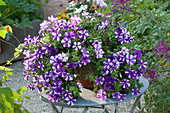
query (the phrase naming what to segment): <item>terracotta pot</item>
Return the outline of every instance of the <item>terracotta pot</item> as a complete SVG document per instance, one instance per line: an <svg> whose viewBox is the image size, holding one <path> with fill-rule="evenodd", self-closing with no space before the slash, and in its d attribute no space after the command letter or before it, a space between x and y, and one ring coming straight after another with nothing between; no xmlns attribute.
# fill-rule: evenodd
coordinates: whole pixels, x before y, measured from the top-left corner
<svg viewBox="0 0 170 113"><path fill-rule="evenodd" d="M91 82L91 81L86 79L87 74L88 75L91 75L93 73L94 67L92 70L92 67L88 64L89 65L82 66L82 67L78 69L79 76L80 78L80 83L84 86L82 87L89 88L94 88L93 82Z"/></svg>

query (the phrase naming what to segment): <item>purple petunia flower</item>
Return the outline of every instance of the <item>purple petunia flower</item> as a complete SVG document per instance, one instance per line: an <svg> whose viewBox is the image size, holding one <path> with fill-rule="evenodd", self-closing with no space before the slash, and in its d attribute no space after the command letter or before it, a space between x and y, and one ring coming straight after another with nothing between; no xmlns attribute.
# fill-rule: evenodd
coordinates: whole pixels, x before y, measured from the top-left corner
<svg viewBox="0 0 170 113"><path fill-rule="evenodd" d="M129 66L135 65L133 64L137 61L136 60L133 55L126 55L126 60L127 64L131 65Z"/></svg>
<svg viewBox="0 0 170 113"><path fill-rule="evenodd" d="M75 34L72 32L66 32L65 31L64 36L65 39L69 39L74 40L75 38Z"/></svg>
<svg viewBox="0 0 170 113"><path fill-rule="evenodd" d="M117 79L111 76L107 76L109 77L105 77L105 82L108 83L116 83L117 81Z"/></svg>
<svg viewBox="0 0 170 113"><path fill-rule="evenodd" d="M107 19L104 23L103 21L102 24L98 26L98 29L106 29L109 23L109 21Z"/></svg>
<svg viewBox="0 0 170 113"><path fill-rule="evenodd" d="M71 68L72 69L76 68L75 67L75 63L71 62L69 62L68 64L67 62L67 67Z"/></svg>
<svg viewBox="0 0 170 113"><path fill-rule="evenodd" d="M125 47L123 47L121 51L121 54L122 52L124 56L129 55L130 49L128 49Z"/></svg>
<svg viewBox="0 0 170 113"><path fill-rule="evenodd" d="M136 76L139 77L143 75L143 70L139 68L138 67L135 71Z"/></svg>
<svg viewBox="0 0 170 113"><path fill-rule="evenodd" d="M135 70L132 70L128 68L125 72L125 74L129 77L127 78L132 78L134 76L135 72Z"/></svg>
<svg viewBox="0 0 170 113"><path fill-rule="evenodd" d="M86 64L90 63L90 57L85 56L81 56L81 63L84 65L88 65Z"/></svg>
<svg viewBox="0 0 170 113"><path fill-rule="evenodd" d="M60 94L55 94L54 97L56 101L56 102L60 102L61 101L60 96Z"/></svg>
<svg viewBox="0 0 170 113"><path fill-rule="evenodd" d="M81 21L81 18L79 16L75 15L73 15L70 19L71 21L77 23L78 25Z"/></svg>
<svg viewBox="0 0 170 113"><path fill-rule="evenodd" d="M118 98L117 99L117 100L122 101L126 99L126 94L119 94Z"/></svg>
<svg viewBox="0 0 170 113"><path fill-rule="evenodd" d="M71 99L70 97L68 101L67 99L67 104L71 106L73 106L75 104L76 100L76 98L75 100L72 96Z"/></svg>
<svg viewBox="0 0 170 113"><path fill-rule="evenodd" d="M82 40L86 40L86 39L88 36L88 31L86 30L82 30L80 31L79 32L79 36Z"/></svg>
<svg viewBox="0 0 170 113"><path fill-rule="evenodd" d="M75 67L78 68L82 66L82 65L81 61L79 61L77 62Z"/></svg>
<svg viewBox="0 0 170 113"><path fill-rule="evenodd" d="M63 84L61 80L62 79L57 78L59 79L52 80L54 81L54 87L58 87L62 85Z"/></svg>
<svg viewBox="0 0 170 113"><path fill-rule="evenodd" d="M97 40L95 40L93 44L92 44L95 49L97 49L101 48L102 42L100 42Z"/></svg>
<svg viewBox="0 0 170 113"><path fill-rule="evenodd" d="M64 29L69 30L72 26L70 22L66 22L63 24L64 28Z"/></svg>
<svg viewBox="0 0 170 113"><path fill-rule="evenodd" d="M23 53L25 55L24 59L30 58L31 56L31 51L29 50L24 50Z"/></svg>
<svg viewBox="0 0 170 113"><path fill-rule="evenodd" d="M26 70L30 70L32 67L32 60L28 59L29 60L24 60L24 64L23 62L24 65L24 67Z"/></svg>
<svg viewBox="0 0 170 113"><path fill-rule="evenodd" d="M72 24L71 29L76 30L74 31L79 30L82 28L81 26L76 24L76 22L72 22Z"/></svg>
<svg viewBox="0 0 170 113"><path fill-rule="evenodd" d="M135 50L134 55L135 58L139 60L142 56L142 52L139 50Z"/></svg>
<svg viewBox="0 0 170 113"><path fill-rule="evenodd" d="M82 11L82 16L84 16L86 18L91 18L90 14L86 11L84 11L83 13Z"/></svg>
<svg viewBox="0 0 170 113"><path fill-rule="evenodd" d="M127 43L134 41L134 36L130 37L131 36L127 36L125 40L126 44Z"/></svg>
<svg viewBox="0 0 170 113"><path fill-rule="evenodd" d="M120 98L120 92L116 92L112 94L112 98L118 98L116 99Z"/></svg>
<svg viewBox="0 0 170 113"><path fill-rule="evenodd" d="M106 92L102 89L100 89L99 91L98 89L97 97L99 97L99 100L106 100L107 96Z"/></svg>
<svg viewBox="0 0 170 113"><path fill-rule="evenodd" d="M66 100L67 101L69 101L70 98L72 98L72 93L70 91L66 90L67 91L63 91L62 98Z"/></svg>
<svg viewBox="0 0 170 113"><path fill-rule="evenodd" d="M140 90L137 88L133 88L131 92L132 95L139 95L140 94Z"/></svg>
<svg viewBox="0 0 170 113"><path fill-rule="evenodd" d="M52 35L52 39L58 41L60 40L61 36L60 30L58 29L51 33Z"/></svg>
<svg viewBox="0 0 170 113"><path fill-rule="evenodd" d="M61 42L63 45L63 47L70 47L71 45L71 39L69 38L63 38Z"/></svg>
<svg viewBox="0 0 170 113"><path fill-rule="evenodd" d="M81 43L79 42L74 42L74 45L72 46L74 50L75 48L76 52L77 50L81 49Z"/></svg>
<svg viewBox="0 0 170 113"><path fill-rule="evenodd" d="M34 90L36 89L32 86L34 85L28 84L28 87L31 88L29 89L33 91Z"/></svg>
<svg viewBox="0 0 170 113"><path fill-rule="evenodd" d="M64 68L62 67L61 67L57 69L57 72L59 76L63 77L67 74Z"/></svg>
<svg viewBox="0 0 170 113"><path fill-rule="evenodd" d="M70 81L73 80L73 75L70 75L68 72L67 75L66 73L64 77L63 77L66 81Z"/></svg>
<svg viewBox="0 0 170 113"><path fill-rule="evenodd" d="M55 92L60 95L62 95L63 91L63 88L60 86L56 87L55 88Z"/></svg>
<svg viewBox="0 0 170 113"><path fill-rule="evenodd" d="M38 61L38 67L39 69L44 70L45 66L44 67L43 61Z"/></svg>
<svg viewBox="0 0 170 113"><path fill-rule="evenodd" d="M52 14L49 18L48 16L48 20L51 22L56 23L54 22L58 21L58 18L54 18Z"/></svg>
<svg viewBox="0 0 170 113"><path fill-rule="evenodd" d="M105 78L101 76L97 78L96 79L95 81L96 85L102 85L103 84L105 79L103 79Z"/></svg>
<svg viewBox="0 0 170 113"><path fill-rule="evenodd" d="M39 36L37 36L33 37L33 39L31 41L31 42L33 45L37 44L40 40Z"/></svg>
<svg viewBox="0 0 170 113"><path fill-rule="evenodd" d="M113 59L111 62L111 66L115 69L118 69L120 65L120 63L117 59Z"/></svg>
<svg viewBox="0 0 170 113"><path fill-rule="evenodd" d="M44 52L40 44L38 44L38 48L35 52L36 56L40 58L44 58L43 57Z"/></svg>
<svg viewBox="0 0 170 113"><path fill-rule="evenodd" d="M96 53L96 58L98 59L103 57L104 53L105 52L101 49L96 49L95 48L94 53Z"/></svg>
<svg viewBox="0 0 170 113"><path fill-rule="evenodd" d="M56 102L55 98L53 97L54 96L49 94L48 96L48 100L50 100L52 102Z"/></svg>
<svg viewBox="0 0 170 113"><path fill-rule="evenodd" d="M85 56L89 57L89 51L88 51L84 48L80 51L84 54L82 55Z"/></svg>
<svg viewBox="0 0 170 113"><path fill-rule="evenodd" d="M109 70L104 68L103 70L102 68L102 75L106 75L109 74Z"/></svg>
<svg viewBox="0 0 170 113"><path fill-rule="evenodd" d="M122 83L122 87L125 89L129 88L130 86L130 81L125 79L122 79L120 82L121 85Z"/></svg>
<svg viewBox="0 0 170 113"><path fill-rule="evenodd" d="M109 69L111 67L111 63L112 63L110 59L106 59L108 60L103 61L104 67L105 69Z"/></svg>
<svg viewBox="0 0 170 113"><path fill-rule="evenodd" d="M30 78L29 72L25 70L24 69L24 73L22 74L24 74L24 78L25 80L29 80Z"/></svg>
<svg viewBox="0 0 170 113"><path fill-rule="evenodd" d="M138 62L139 68L144 69L146 69L147 63L146 61L142 60L141 60Z"/></svg>
<svg viewBox="0 0 170 113"><path fill-rule="evenodd" d="M107 92L109 90L113 91L115 88L115 86L113 84L105 82L107 83L104 84L104 88Z"/></svg>
<svg viewBox="0 0 170 113"><path fill-rule="evenodd" d="M57 58L64 62L67 62L68 58L67 54L63 53L59 53L57 56L59 57Z"/></svg>
<svg viewBox="0 0 170 113"><path fill-rule="evenodd" d="M29 34L26 38L25 36L24 42L24 46L29 46L30 42L31 43L32 38Z"/></svg>
<svg viewBox="0 0 170 113"><path fill-rule="evenodd" d="M58 68L60 68L62 65L61 61L58 57L57 55L55 56L51 56L50 59L50 64L54 65L53 66L53 69Z"/></svg>
<svg viewBox="0 0 170 113"><path fill-rule="evenodd" d="M57 72L56 73L56 69L54 70L50 70L49 74L52 78L54 80L59 76Z"/></svg>
<svg viewBox="0 0 170 113"><path fill-rule="evenodd" d="M40 29L43 31L45 31L48 27L50 23L49 21L44 20L40 25Z"/></svg>
<svg viewBox="0 0 170 113"><path fill-rule="evenodd" d="M77 82L78 88L79 86L80 91L84 91L83 86L81 83Z"/></svg>

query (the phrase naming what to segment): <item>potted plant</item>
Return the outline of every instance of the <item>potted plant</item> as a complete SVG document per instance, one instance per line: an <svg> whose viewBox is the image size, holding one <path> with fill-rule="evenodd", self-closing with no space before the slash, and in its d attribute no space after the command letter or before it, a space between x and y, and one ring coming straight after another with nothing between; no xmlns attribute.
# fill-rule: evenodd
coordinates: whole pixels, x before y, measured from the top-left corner
<svg viewBox="0 0 170 113"><path fill-rule="evenodd" d="M99 99L104 100L108 97L116 98L121 101L126 99L126 94L130 93L133 95L137 95L140 93L140 89L143 85L139 83L139 77L143 75L145 69L147 64L146 61L142 60L142 51L134 49L131 50L123 46L124 43L131 43L134 39L134 37L130 35L130 32L120 24L111 19L110 14L103 14L96 11L92 12L88 12L88 10L82 10L82 12L75 14L73 13L68 20L63 19L59 19L52 16L45 20L40 24L40 36L30 37L32 36L27 36L22 47L28 48L22 52L25 56L24 65L25 69L24 73L24 77L27 81L31 76L33 84L29 84L30 89L34 90L36 86L40 92L44 89L48 94L48 99L53 102L67 102L68 105L74 105L76 99L83 90L83 86L80 81L81 76L80 71L83 67L88 66L91 73L86 77L88 80L93 81L94 87L94 92ZM97 9L103 10L107 5L103 2L97 2L93 5L99 8ZM89 0L84 2L91 4Z"/></svg>

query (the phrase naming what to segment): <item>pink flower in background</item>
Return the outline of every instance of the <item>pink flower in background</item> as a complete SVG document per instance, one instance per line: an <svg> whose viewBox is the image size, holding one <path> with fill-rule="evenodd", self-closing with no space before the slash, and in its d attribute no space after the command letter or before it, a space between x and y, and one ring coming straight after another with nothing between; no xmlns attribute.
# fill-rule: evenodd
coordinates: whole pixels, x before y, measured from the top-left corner
<svg viewBox="0 0 170 113"><path fill-rule="evenodd" d="M127 3L131 0L114 0L113 3L113 11L115 11L116 13L117 10L123 14L123 11L126 10L131 10L132 8L128 6L131 4Z"/></svg>

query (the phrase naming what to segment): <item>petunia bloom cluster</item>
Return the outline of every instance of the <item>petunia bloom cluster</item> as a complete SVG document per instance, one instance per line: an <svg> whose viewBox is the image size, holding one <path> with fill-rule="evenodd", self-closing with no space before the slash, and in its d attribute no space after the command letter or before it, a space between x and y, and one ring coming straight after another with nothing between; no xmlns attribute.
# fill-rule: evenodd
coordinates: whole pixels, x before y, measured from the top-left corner
<svg viewBox="0 0 170 113"><path fill-rule="evenodd" d="M99 12L95 11L92 13L87 11L85 6L79 6L82 8L81 13L75 13L71 14L69 20L61 19L56 18L52 16L42 22L40 26L39 36L35 36L33 37L29 35L24 39L24 45L27 49L22 53L25 55L24 62L24 79L28 80L32 80L32 84L28 85L31 90L35 90L36 87L40 91L46 91L48 95L48 99L52 102L65 102L69 105L74 105L78 96L80 96L80 92L84 90L80 80L80 74L79 70L81 70L83 66L91 66L93 73L90 73L90 77L93 82L97 87L96 93L100 100L104 100L108 97L116 98L120 101L126 99L126 94L130 92L132 95L136 95L140 94L140 85L138 82L139 79L143 74L146 69L147 64L146 61L142 60L142 52L139 50L131 50L123 46L124 43L129 43L133 41L134 37L130 35L130 32L125 28L119 24L117 28L113 28L113 24L109 18L108 14L103 14ZM96 4L104 7L106 6L103 0L96 0ZM77 4L73 2L69 3L69 7L73 7Z"/></svg>
<svg viewBox="0 0 170 113"><path fill-rule="evenodd" d="M140 90L135 86L131 84L135 84L134 83L138 84L139 77L143 76L145 69L146 71L147 62L139 59L142 57L142 54L140 50L135 50L132 55L130 53L131 51L125 47L124 47L118 52L112 54L114 55L108 56L107 60L103 61L104 68L101 70L103 76L96 78L95 82L99 87L103 86L106 94L108 94L111 90L112 92L112 96L113 98L117 98L117 100L121 101L125 99L126 99L126 94L120 92L124 92L127 90L131 90L131 94L133 95L137 95L140 94ZM111 73L115 73L116 71L119 76L117 77L115 76L114 78ZM98 94L100 96L98 96L101 100L106 98L107 96L104 98L105 95L102 96ZM118 86L119 83L121 87L120 86L119 89L114 88ZM125 67L129 67L130 68L125 68ZM134 65L135 67L135 68L133 67ZM120 71L117 71L118 70ZM123 90L120 90L121 89Z"/></svg>

